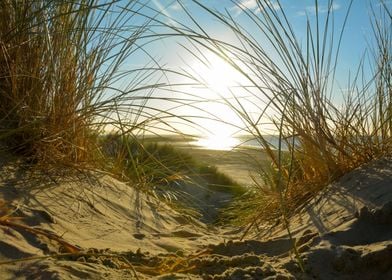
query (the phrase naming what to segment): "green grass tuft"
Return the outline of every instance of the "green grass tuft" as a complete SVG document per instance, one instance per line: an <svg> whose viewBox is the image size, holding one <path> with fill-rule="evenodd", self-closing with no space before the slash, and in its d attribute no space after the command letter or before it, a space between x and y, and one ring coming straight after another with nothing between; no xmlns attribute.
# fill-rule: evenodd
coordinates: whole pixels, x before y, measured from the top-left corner
<svg viewBox="0 0 392 280"><path fill-rule="evenodd" d="M129 181L131 185L135 186L149 194L165 200L173 206L177 205L182 207L191 206L190 209L203 211L203 204L206 201L200 201L197 197L196 193L205 193L208 197L216 195L220 192L234 197L238 197L244 193L243 187L213 166L209 166L199 162L189 154L169 144L160 144L153 142L149 139L144 141L136 137L113 135L109 135L102 138L102 146L108 159L106 169L123 181ZM220 205L214 205L218 208L229 203L230 202L216 202Z"/></svg>

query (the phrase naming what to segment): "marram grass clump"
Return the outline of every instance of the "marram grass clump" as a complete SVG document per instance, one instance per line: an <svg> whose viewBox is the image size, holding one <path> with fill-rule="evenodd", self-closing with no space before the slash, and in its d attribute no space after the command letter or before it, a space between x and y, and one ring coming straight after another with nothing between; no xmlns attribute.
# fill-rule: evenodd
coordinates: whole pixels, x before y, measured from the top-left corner
<svg viewBox="0 0 392 280"><path fill-rule="evenodd" d="M130 93L117 89L109 94L108 90L115 80L119 80L124 73L118 74L121 65L134 51L136 43L146 29L145 20L138 20L139 24L134 24L123 34L124 18L130 24L135 16L132 10L137 1L129 1L121 7L114 1L101 2L96 0L62 1L5 0L0 2L0 140L3 144L2 148L9 149L33 162L71 165L79 165L93 160L97 152L97 135L109 124L114 123L112 113L122 109L122 103L129 99L132 92L137 92L137 84Z"/></svg>
<svg viewBox="0 0 392 280"><path fill-rule="evenodd" d="M209 166L195 159L192 154L182 150L174 145L160 143L130 135L110 134L101 138L101 146L106 158L106 164L103 168L119 179L146 193L163 201L172 207L192 216L200 218L209 223L215 222L224 216L217 208L223 211L230 204L232 199L239 198L246 190L234 180L218 170L215 166Z"/></svg>
<svg viewBox="0 0 392 280"><path fill-rule="evenodd" d="M227 65L238 72L246 81L230 90L231 96L222 95L223 101L243 120L245 132L254 136L272 162L270 166L261 166L259 170L261 180L255 180L253 188L249 192L249 196L238 205L249 215L243 215L242 221L252 224L256 221L273 223L277 220L286 220L329 184L355 168L374 159L392 154L391 105L391 37L391 11L385 0L372 7L374 15L373 25L374 35L372 54L368 62L373 71L370 75L362 60L354 78L348 77L348 88L344 91L337 86L337 69L341 60L340 51L342 43L346 38L345 28L350 16L353 1L348 2L345 9L339 11L341 19L337 25L333 7L334 1L327 1L325 11L320 11L320 1L315 0L312 10L303 26L304 33L296 32L290 17L281 1L254 1L258 8L253 10L237 1L236 9L241 12L241 17L236 17L230 9L221 12L198 0L192 0L200 9L216 19L236 41L218 39L210 35L207 28L197 22L195 17L190 16L189 20L197 24L197 28L183 28L182 33L193 42L196 49L201 53L208 51L224 60ZM274 149L268 144L267 130L279 138L279 144ZM344 101L337 105L333 97L343 96ZM242 97L241 92L247 92L246 97ZM250 111L249 102L254 105Z"/></svg>
<svg viewBox="0 0 392 280"><path fill-rule="evenodd" d="M241 187L237 182L220 171L214 166L209 166L197 161L192 155L169 144L161 144L129 135L120 135L112 134L104 136L100 140L100 144L105 157L109 158L107 169L113 174L117 174L123 180L130 180L133 185L149 190L180 183L195 183L202 180L206 187L212 190L225 190L234 194L242 194ZM170 188L166 190L170 192Z"/></svg>

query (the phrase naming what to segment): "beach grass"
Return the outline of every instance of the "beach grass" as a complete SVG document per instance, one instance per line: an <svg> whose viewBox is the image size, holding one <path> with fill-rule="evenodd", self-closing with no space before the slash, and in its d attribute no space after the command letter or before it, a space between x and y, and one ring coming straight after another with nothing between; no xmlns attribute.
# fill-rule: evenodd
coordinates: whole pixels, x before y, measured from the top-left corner
<svg viewBox="0 0 392 280"><path fill-rule="evenodd" d="M111 134L104 136L101 140L101 145L107 160L107 165L103 168L121 180L127 182L131 185L153 196L164 200L169 203L174 207L200 204L203 209L203 202L192 196L197 192L206 192L208 196L213 196L220 192L229 194L235 197L239 197L245 192L245 188L238 183L232 178L220 171L212 164L209 165L199 160L192 155L192 147L188 152L169 144L163 142L162 138L153 140L147 137L146 141L142 139L128 136ZM171 140L170 135L166 140ZM159 140L162 142L155 142L155 140ZM187 185L191 186L191 191Z"/></svg>
<svg viewBox="0 0 392 280"><path fill-rule="evenodd" d="M263 36L257 37L247 31L229 9L222 13L212 9L204 1L191 0L233 33L238 42L234 45L209 35L180 1L180 6L199 29L195 30L184 25L164 23L152 16L151 11L162 17L162 12L149 8L149 15L143 15L144 4L139 1L99 1L92 0L70 1L39 1L5 0L0 2L0 136L2 152L9 151L29 164L43 169L72 167L84 171L90 169L114 176L127 184L120 195L132 190L138 198L141 190L150 197L158 198L158 205L162 200L181 213L172 218L169 214L161 219L179 222L166 233L146 225L146 234L139 231L144 213L138 213L133 218L127 206L143 212L136 201L114 204L122 199L99 197L103 203L110 203L108 210L120 210L128 225L135 222L137 230L133 232L122 224L115 231L127 230L137 242L153 237L160 240L159 249L172 250L170 243L165 247L165 238L184 237L198 241L209 228L200 222L195 234L182 229L183 218L189 214L207 223L247 225L239 238L243 239L250 230L283 224L293 245L283 253L289 255L294 249L301 271L305 272L304 265L290 229L290 218L301 210L329 184L358 167L373 160L392 155L392 13L384 1L372 7L374 44L369 48L369 62L362 61L345 92L340 92L334 84L345 27L350 17L351 0L341 26L335 26L332 0L323 14L319 13L319 1L314 1L314 19L306 21L305 36L300 39L293 29L280 1L255 0L257 11L249 9L235 1L246 20ZM193 124L186 116L176 116L162 109L149 107L147 103L153 96L154 90L163 85L153 75L163 76L165 71L152 57L153 64L126 70L121 66L147 44L166 35L184 37L197 47L200 55L205 49L219 56L246 79L249 84L238 87L247 93L247 99L235 95L222 97L220 101L230 107L243 121L243 131L257 140L261 148L254 151L259 156L252 167L246 189L236 181L236 174L225 174L220 166L197 159L194 155L172 145L162 144L157 137L149 135L157 122L172 127L166 116L179 118ZM34 226L15 223L17 213L27 213L26 217L31 218L36 214L44 225L47 212L0 200L0 224L59 242L65 252L51 257L83 256L81 249L64 240L60 234ZM168 255L149 269L139 265L139 270L156 275L171 272L187 272L195 267L187 260L213 252L211 244L202 244L209 249L182 258L182 249ZM90 221L104 220L106 235L111 235L116 222L99 210L100 205L78 198L84 190L67 199L77 201L77 214L93 213L99 215ZM175 34L156 34L150 30L150 23L171 29ZM273 147L266 136L265 121L278 139L278 145ZM5 264L50 258L46 256L35 256L1 263ZM229 248L241 244L224 241L216 247ZM334 103L332 96L341 93L344 97L342 104ZM249 101L259 109L256 115L246 109ZM191 78L190 72L166 71ZM81 202L86 203L89 212L80 213ZM124 87L116 87L125 76L128 84ZM366 62L373 70L370 76L365 74ZM158 223L154 204L152 216L154 225ZM214 260L206 265L213 266L220 262L214 255ZM34 240L29 246L38 243L41 251L41 239ZM134 269L131 263L118 269ZM134 254L143 259L140 247ZM206 217L202 220L200 212L207 209ZM186 106L185 100L178 100L179 106ZM158 97L161 102L176 100ZM17 239L17 235L10 231L9 237ZM12 192L20 194L18 188L13 186ZM213 152L203 150L202 157ZM56 205L63 197L55 196ZM194 138L180 135L188 141ZM256 265L265 266L258 259ZM68 222L64 218L58 225Z"/></svg>
<svg viewBox="0 0 392 280"><path fill-rule="evenodd" d="M153 134L148 135L152 127L161 123L170 127L160 113L170 115L167 111L147 105L155 89L161 86L159 78L165 70L151 57L147 56L152 62L133 70L122 66L142 53L145 46L156 38L150 30L155 14L143 15L144 4L138 1L108 1L104 2L89 0L72 2L66 1L7 1L0 2L1 27L0 32L0 136L2 152L11 152L33 166L45 170L71 167L80 170L92 169L108 173L147 193L172 202L182 196L182 192L173 186L182 183L193 183L195 188L199 185L211 191L218 190L239 194L241 188L235 181L213 167L199 163L188 154L180 152L171 146L155 144ZM162 97L162 102L170 100Z"/></svg>
<svg viewBox="0 0 392 280"><path fill-rule="evenodd" d="M221 23L240 42L235 44L214 38L202 25L197 25L198 30L189 28L184 32L200 51L209 51L222 58L229 65L245 77L248 84L241 88L249 94L251 99L267 105L259 108L259 113L256 117L246 110L246 100L235 95L221 98L243 119L246 132L254 136L267 154L271 162L271 166L260 166L260 172L263 182L256 181L252 193L251 207L244 206L251 214L248 221L260 220L274 223L281 216L290 216L330 183L357 167L374 159L391 154L390 106L391 84L391 36L390 31L391 23L390 12L385 4L373 8L374 20L373 26L376 45L372 50L373 56L371 60L374 76L361 76L363 63L357 71L358 75L350 84L349 92L339 92L335 84L335 77L338 66L341 44L345 37L345 26L350 17L351 1L348 6L342 25L337 28L334 20L333 1L328 1L327 13L320 13L319 9L320 5L319 1L314 1L314 19L308 17L305 28L306 32L300 39L293 29L284 8L279 1L256 1L258 8L254 11L238 3L237 8L242 12L244 25L230 11L220 12L199 1L192 1ZM274 151L266 137L266 121L275 128L273 133L279 138L279 143ZM332 97L339 93L345 97L343 104L335 104ZM248 34L245 24L249 24L262 35ZM189 17L196 25L196 18Z"/></svg>
<svg viewBox="0 0 392 280"><path fill-rule="evenodd" d="M185 37L201 51L207 50L221 57L227 64L246 78L248 84L241 87L250 96L247 101L235 95L221 98L243 121L245 131L257 140L271 163L257 165L260 180L255 179L241 208L248 214L240 220L252 224L255 220L273 223L281 217L286 220L331 182L366 162L391 154L392 121L391 96L392 59L391 12L385 2L373 7L373 31L375 46L370 46L372 75L364 76L365 61L361 63L345 92L339 92L334 84L345 27L350 17L350 0L342 25L337 28L334 21L333 1L328 1L328 8L324 14L319 13L319 1L314 1L314 19L306 21L305 34L301 40L294 31L280 2L256 0L260 13L238 4L238 8L261 37L254 36L228 11L222 13L214 10L201 1L193 0L195 4L226 27L239 41L235 44L212 37L188 11L189 20L197 25L198 31L178 23L171 25L141 12L143 7L139 1L130 1L122 6L115 1L104 3L92 0L76 2L62 1L6 1L0 2L0 138L3 150L10 150L33 163L42 165L89 166L101 167L125 181L154 193L154 186L169 186L180 180L185 182L196 174L206 182L209 188L241 194L237 183L212 166L202 165L187 155L170 146L144 142L136 136L150 131L149 123L168 122L161 117L154 115L146 103L160 83L151 77L164 69L156 64L124 71L122 64L155 37L150 32L150 23L159 24L172 30L176 34L156 34L157 38L174 35ZM271 147L265 132L266 119L279 139L277 147ZM259 110L256 117L247 110L244 103L252 101ZM124 88L115 88L116 82L136 74ZM332 95L344 94L344 102L338 105L333 102ZM133 24L123 34L125 23L133 20ZM108 126L117 133L106 137ZM166 189L161 194L167 197L175 197ZM172 72L189 78L191 73ZM116 17L108 17L114 10Z"/></svg>
<svg viewBox="0 0 392 280"><path fill-rule="evenodd" d="M138 70L138 78L134 78L134 69L123 69L122 64L140 49L139 43L147 29L148 21L141 16L136 19L136 12L139 8L137 1L130 1L122 6L117 5L117 1L107 1L103 3L94 0L72 1L19 1L7 0L0 3L1 22L0 33L0 138L5 145L3 149L11 150L32 162L46 165L85 166L97 160L97 139L100 133L117 122L113 114L140 110L131 106L136 95L157 86L155 83L147 84L142 81L154 71L151 66ZM130 76L128 85L116 88L116 83L126 75ZM128 126L137 127L137 123L128 122Z"/></svg>

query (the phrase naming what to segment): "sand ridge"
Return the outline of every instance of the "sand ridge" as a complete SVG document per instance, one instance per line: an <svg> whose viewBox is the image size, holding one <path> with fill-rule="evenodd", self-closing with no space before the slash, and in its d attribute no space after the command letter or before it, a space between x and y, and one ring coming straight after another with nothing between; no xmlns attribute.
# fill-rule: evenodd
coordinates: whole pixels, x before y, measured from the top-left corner
<svg viewBox="0 0 392 280"><path fill-rule="evenodd" d="M33 256L43 258L0 265L1 279L209 279L381 279L392 279L392 159L381 159L355 170L328 187L320 196L315 198L290 221L295 240L290 240L285 229L279 225L266 234L253 232L243 240L239 240L240 234L234 229L212 227L171 208L159 201L106 175L81 176L66 180L47 180L44 186L36 186L43 179L33 180L29 176L24 180L8 171L10 179L3 177L0 189L1 198L9 203L8 207L13 211L9 217L18 217L14 222L57 236L60 241L16 227L0 225L0 263ZM45 257L66 252L61 239L79 249L78 254L47 258ZM302 272L293 253L294 243L298 249L306 272Z"/></svg>

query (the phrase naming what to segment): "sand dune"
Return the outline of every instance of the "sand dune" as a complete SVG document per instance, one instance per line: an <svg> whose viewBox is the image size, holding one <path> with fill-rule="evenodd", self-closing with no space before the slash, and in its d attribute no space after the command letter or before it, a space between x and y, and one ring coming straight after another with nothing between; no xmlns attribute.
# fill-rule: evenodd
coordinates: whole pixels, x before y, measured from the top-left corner
<svg viewBox="0 0 392 280"><path fill-rule="evenodd" d="M0 279L321 279L392 279L392 159L382 159L371 163L349 173L328 188L291 219L291 226L295 239L290 241L284 228L279 225L263 233L253 232L240 242L241 230L233 228L217 228L202 223L168 207L163 203L108 176L96 173L86 174L76 174L66 180L57 177L42 175L33 177L28 174L21 174L18 168L3 167L0 191L0 197L7 202L7 207L11 212L6 215L4 206L0 228ZM294 241L300 253L306 272L301 271L293 253ZM33 258L29 260L12 262L23 258Z"/></svg>

